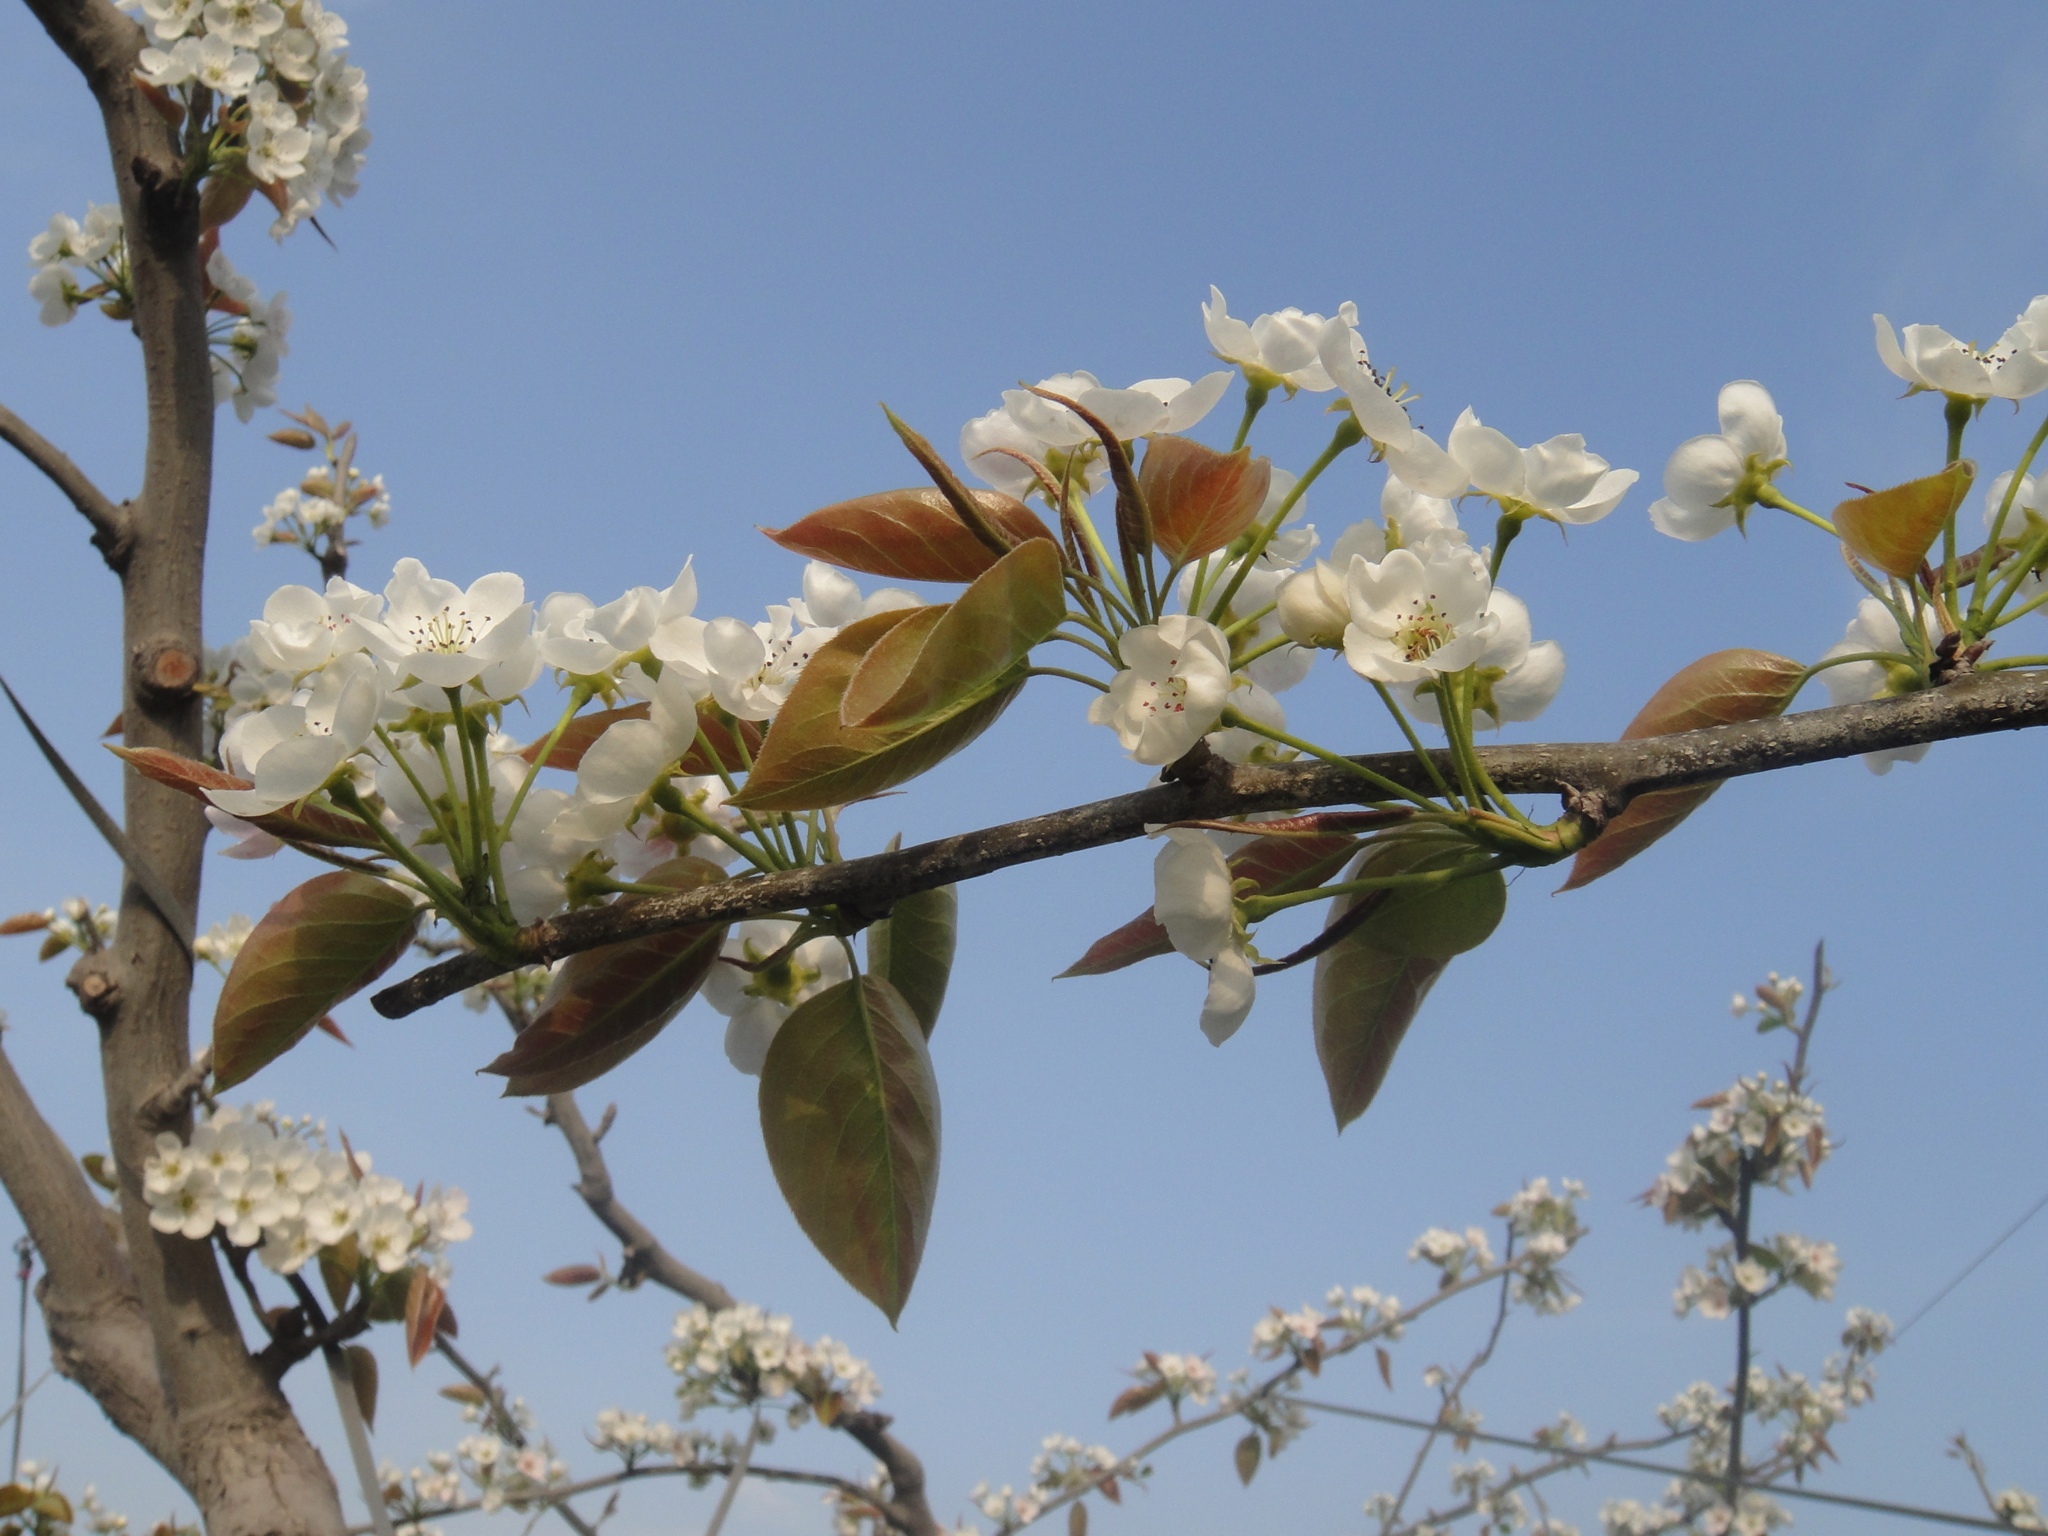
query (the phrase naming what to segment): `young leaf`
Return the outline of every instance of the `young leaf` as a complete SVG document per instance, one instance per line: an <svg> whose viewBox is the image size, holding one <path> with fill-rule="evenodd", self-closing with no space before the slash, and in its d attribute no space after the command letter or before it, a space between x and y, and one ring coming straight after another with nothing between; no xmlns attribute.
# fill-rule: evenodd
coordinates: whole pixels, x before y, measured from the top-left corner
<svg viewBox="0 0 2048 1536"><path fill-rule="evenodd" d="M1316 1048L1339 1131L1363 1114L1385 1079L1396 1050L1431 987L1449 963L1447 959L1388 954L1366 943L1359 932L1352 932L1316 958L1312 1004ZM1337 922L1361 896L1333 901L1328 920Z"/></svg>
<svg viewBox="0 0 2048 1536"><path fill-rule="evenodd" d="M772 1041L762 1073L758 1100L767 1155L785 1198L808 1238L847 1281L895 1323L908 1297L920 1261L934 1201L940 1153L940 1116L937 1088L922 1031L909 1006L893 986L879 976L855 976L805 1001L789 1014Z"/></svg>
<svg viewBox="0 0 2048 1536"><path fill-rule="evenodd" d="M353 818L308 804L287 808L242 820L285 841L341 848L376 848L382 846ZM243 790L254 788L253 782L163 749L110 746L109 750L147 778L210 804L203 792L208 789Z"/></svg>
<svg viewBox="0 0 2048 1536"><path fill-rule="evenodd" d="M529 1096L569 1090L595 1079L649 1042L697 992L724 942L727 925L713 922L577 953L556 972L532 1022L519 1034L511 1048L480 1070L507 1077L505 1096ZM724 871L705 860L685 856L665 862L640 877L640 883L687 891L724 878Z"/></svg>
<svg viewBox="0 0 2048 1536"><path fill-rule="evenodd" d="M1110 1419L1140 1411L1164 1396L1166 1389L1163 1382L1155 1381L1147 1383L1139 1383L1123 1390L1113 1402L1108 1413Z"/></svg>
<svg viewBox="0 0 2048 1536"><path fill-rule="evenodd" d="M1068 1536L1087 1536L1089 1528L1089 1518L1087 1508L1084 1502L1077 1501L1070 1505L1067 1523Z"/></svg>
<svg viewBox="0 0 2048 1536"><path fill-rule="evenodd" d="M0 1486L0 1518L9 1518L26 1510L34 1503L35 1493L33 1489L18 1483L10 1482Z"/></svg>
<svg viewBox="0 0 2048 1536"><path fill-rule="evenodd" d="M1807 675L1798 662L1760 650L1732 649L1703 656L1672 677L1651 698L1622 733L1623 741L1782 715ZM1598 838L1578 853L1561 891L1579 888L1614 870L1669 832L1715 792L1721 781L1639 794L1608 823Z"/></svg>
<svg viewBox="0 0 2048 1536"><path fill-rule="evenodd" d="M893 668L888 674L895 687L876 701L878 687L866 683L865 673L913 626L905 622L879 643L850 680L841 704L841 723L864 728L883 728L917 722L949 710L1013 673L1061 622L1067 608L1058 546L1042 540L1018 546L972 583L959 599L944 609L915 658L898 682Z"/></svg>
<svg viewBox="0 0 2048 1536"><path fill-rule="evenodd" d="M950 885L910 895L896 902L889 916L869 927L867 941L869 971L891 983L911 1009L928 1041L933 1031L947 990L957 940L958 886Z"/></svg>
<svg viewBox="0 0 2048 1536"><path fill-rule="evenodd" d="M440 1285L425 1268L412 1270L406 1297L404 1320L406 1344L409 1363L414 1368L433 1347L434 1338L440 1328L446 1297Z"/></svg>
<svg viewBox="0 0 2048 1536"><path fill-rule="evenodd" d="M326 1013L387 970L409 948L423 912L408 893L372 876L354 871L333 871L306 882L278 901L254 928L236 958L218 999L212 1038L214 1085L219 1090L239 1084L297 1043Z"/></svg>
<svg viewBox="0 0 2048 1536"><path fill-rule="evenodd" d="M865 717L884 705L911 680L933 631L945 620L952 605L927 605L902 612L904 616L881 637L856 666L840 699L840 724L857 727L867 724Z"/></svg>
<svg viewBox="0 0 2048 1536"><path fill-rule="evenodd" d="M783 548L853 570L899 580L969 582L997 563L998 554L973 534L938 489L927 487L879 493L823 507L784 529L761 530ZM1021 502L995 490L970 492L988 523L1013 545L1054 538L1044 522Z"/></svg>
<svg viewBox="0 0 2048 1536"><path fill-rule="evenodd" d="M1138 478L1151 519L1154 542L1171 561L1181 563L1226 547L1250 526L1265 503L1271 476L1270 460L1251 458L1248 448L1225 454L1183 437L1164 435L1149 440Z"/></svg>
<svg viewBox="0 0 2048 1536"><path fill-rule="evenodd" d="M374 1430L378 1392L378 1366L374 1354L364 1345L348 1345L345 1351L351 1384L365 1427Z"/></svg>
<svg viewBox="0 0 2048 1536"><path fill-rule="evenodd" d="M1255 894L1275 896L1322 885L1336 873L1358 849L1356 837L1316 834L1312 836L1259 836L1229 859L1233 880L1252 880ZM1153 957L1173 952L1166 931L1148 911L1095 942L1081 959L1061 973L1057 979L1105 974Z"/></svg>
<svg viewBox="0 0 2048 1536"><path fill-rule="evenodd" d="M565 727L549 752L544 767L575 771L586 752L611 725L623 720L647 719L650 713L650 704L643 702L612 709L602 710L577 716ZM527 764L535 763L548 741L544 735L524 748L519 755Z"/></svg>
<svg viewBox="0 0 2048 1536"><path fill-rule="evenodd" d="M870 796L914 778L972 741L1002 713L1023 683L1021 674L998 679L974 696L933 717L910 724L878 729L846 727L839 718L840 703L854 670L879 640L915 610L894 610L855 621L817 651L802 672L768 734L743 790L729 802L738 807L779 811L819 809Z"/></svg>
<svg viewBox="0 0 2048 1536"><path fill-rule="evenodd" d="M1248 1486L1259 1468L1261 1457L1261 1443L1256 1432L1247 1434L1238 1441L1233 1454L1235 1469L1242 1484Z"/></svg>
<svg viewBox="0 0 2048 1536"><path fill-rule="evenodd" d="M1956 460L1936 474L1842 502L1836 507L1833 522L1843 542L1866 562L1903 581L1917 573L1947 521L1968 495L1977 469L1972 460Z"/></svg>

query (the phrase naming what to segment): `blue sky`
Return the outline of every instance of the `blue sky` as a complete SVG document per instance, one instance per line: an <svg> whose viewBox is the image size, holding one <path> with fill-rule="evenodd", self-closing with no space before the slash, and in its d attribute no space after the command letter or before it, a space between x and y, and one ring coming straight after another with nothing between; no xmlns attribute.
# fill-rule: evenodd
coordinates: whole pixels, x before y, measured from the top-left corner
<svg viewBox="0 0 2048 1536"><path fill-rule="evenodd" d="M1737 376L1765 381L1787 418L1794 495L1814 506L1938 466L1939 407L1899 398L1869 341L1873 310L1989 339L2048 282L2048 16L2028 5L976 5L612 7L598 24L534 4L409 6L347 5L377 137L360 199L283 248L237 225L232 255L297 311L281 395L354 418L395 509L354 572L370 586L403 553L463 582L494 568L603 597L697 561L705 612L749 613L796 590L801 566L752 531L846 496L916 480L875 409L881 399L943 444L1017 380L1084 366L1113 383L1209 367L1196 307L1214 281L1239 313L1356 300L1373 355L1416 383L1436 432L1466 403L1521 442L1572 430L1646 481L1606 523L1518 545L1509 581L1570 658L1565 693L1526 739L1611 737L1659 681L1702 652L1747 643L1810 659L1839 637L1855 592L1824 540L1782 518L1700 548L1663 540L1642 516L1671 447L1713 425L1714 390ZM870 1357L948 1515L977 1479L1018 1482L1044 1433L1128 1443L1100 1417L1141 1349L1209 1351L1230 1367L1259 1313L1359 1281L1419 1296L1404 1251L1423 1226L1473 1222L1529 1175L1578 1176L1593 1187L1577 1314L1515 1327L1474 1400L1511 1434L1571 1408L1596 1430L1641 1431L1655 1402L1728 1366L1725 1329L1670 1317L1669 1289L1697 1246L1631 1203L1687 1126L1686 1103L1777 1057L1726 1014L1727 995L1827 944L1842 980L1816 1050L1842 1157L1781 1224L1841 1243L1846 1271L1836 1304L1778 1301L1762 1321L1763 1360L1814 1370L1849 1303L1909 1314L2048 1183L2038 982L2038 741L1951 744L1881 780L1849 762L1732 786L1669 843L1601 886L1553 900L1549 875L1523 877L1500 935L1448 971L1367 1119L1335 1136L1308 1041L1306 977L1267 985L1250 1025L1220 1053L1195 1031L1199 974L1167 960L1099 982L1047 979L1149 898L1148 851L1127 847L997 875L964 893L964 961L934 1046L946 1108L945 1170L926 1267L897 1333L835 1279L784 1213L759 1148L751 1084L730 1072L704 1004L584 1102L621 1106L611 1150L624 1197L694 1265ZM664 1410L669 1299L645 1292L588 1306L536 1278L599 1247L559 1146L472 1070L500 1048L500 1025L451 1005L394 1025L351 1006L352 1051L317 1038L253 1085L289 1111L323 1113L399 1175L468 1187L479 1234L456 1257L462 1331L570 1446L602 1405ZM2043 1485L2046 1223L2020 1236L1883 1361L1879 1401L1839 1434L1829 1486L1960 1509L1972 1493L1942 1442L1966 1427L2004 1480ZM1 458L0 667L111 801L118 780L90 743L114 708L115 595L75 516L18 463ZM1135 1533L1363 1529L1360 1501L1398 1475L1402 1439L1326 1423L1239 1491L1225 1434L1163 1455L1154 1488L1096 1526ZM856 820L868 848L1053 808L1141 783L1069 687L1041 682L978 749ZM139 384L131 340L95 315L47 333L24 294L0 308L0 395L120 495L135 483ZM90 101L24 11L0 8L0 207L17 240L110 191ZM0 846L0 909L113 892L112 863L17 735ZM74 1147L98 1145L93 1037L21 940L0 953L8 1050ZM223 418L207 627L225 641L304 561L251 548L247 530L296 461ZM59 1382L34 1400L28 1444L141 1520L166 1508L169 1486ZM387 1339L379 1452L408 1465L459 1428ZM1392 1396L1362 1367L1328 1381L1331 1396L1417 1408L1420 1369L1477 1343L1477 1309L1402 1345ZM1329 668L1288 700L1296 728L1347 749L1385 744L1356 684ZM262 910L298 872L210 860L206 918ZM1374 507L1380 472L1346 461L1308 499L1330 532ZM1262 422L1260 449L1299 469L1327 430L1309 396ZM735 1529L822 1530L808 1496L749 1495ZM1987 413L1970 444L1990 473L2014 457L2037 411ZM628 1498L622 1530L701 1520L693 1497L666 1485ZM291 1382L333 1466L346 1459L322 1381ZM1656 1483L1602 1476L1558 1496L1566 1519ZM777 1453L859 1468L814 1429ZM1848 1531L1839 1515L1800 1510L1801 1530Z"/></svg>

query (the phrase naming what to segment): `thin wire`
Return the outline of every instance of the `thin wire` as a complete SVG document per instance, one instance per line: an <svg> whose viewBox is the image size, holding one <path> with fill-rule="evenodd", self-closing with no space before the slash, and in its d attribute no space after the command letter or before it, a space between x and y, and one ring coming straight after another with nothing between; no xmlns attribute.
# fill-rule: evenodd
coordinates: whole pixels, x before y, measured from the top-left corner
<svg viewBox="0 0 2048 1536"><path fill-rule="evenodd" d="M2044 1193L2030 1208L1917 1310L1893 1335L1893 1343L1903 1338L1906 1333L2044 1209L2048 1207L2048 1191Z"/></svg>
<svg viewBox="0 0 2048 1536"><path fill-rule="evenodd" d="M24 1234L15 1244L20 1292L17 1350L17 1376L11 1453L7 1476L11 1479L19 1468L27 1391L27 1335L30 1286L35 1251L31 1239Z"/></svg>
<svg viewBox="0 0 2048 1536"><path fill-rule="evenodd" d="M1799 1487L1743 1480L1741 1489L1967 1528L2011 1532L2011 1525L1992 1519ZM1521 1438L1460 1429L1459 1438L1647 1472L1721 1488L1727 1487L1726 1473L1705 1473L1595 1450L1549 1445ZM1342 1405L1295 1399L1305 1409L1423 1431L1443 1429L1439 1422Z"/></svg>

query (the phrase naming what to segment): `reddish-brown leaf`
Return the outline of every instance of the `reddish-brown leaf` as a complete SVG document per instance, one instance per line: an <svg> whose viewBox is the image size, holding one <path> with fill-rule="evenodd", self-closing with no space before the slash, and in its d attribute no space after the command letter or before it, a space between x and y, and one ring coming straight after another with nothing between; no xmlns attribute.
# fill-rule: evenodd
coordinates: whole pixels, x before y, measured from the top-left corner
<svg viewBox="0 0 2048 1536"><path fill-rule="evenodd" d="M1229 859L1234 880L1253 880L1258 895L1279 895L1319 886L1332 877L1356 851L1359 843L1354 837L1325 833L1312 836L1290 835L1260 836ZM1055 979L1106 974L1173 950L1165 930L1148 911L1095 942L1081 958Z"/></svg>
<svg viewBox="0 0 2048 1536"><path fill-rule="evenodd" d="M1805 669L1797 661L1760 650L1732 649L1702 657L1673 676L1650 699L1621 734L1627 740L1773 717L1784 713L1806 677ZM1619 867L1672 830L1711 796L1721 781L1639 794L1605 828L1598 838L1576 854L1570 876L1559 890L1580 888Z"/></svg>
<svg viewBox="0 0 2048 1536"><path fill-rule="evenodd" d="M37 912L25 912L0 921L0 936L10 936L45 930L50 926L50 920L45 914Z"/></svg>
<svg viewBox="0 0 2048 1536"><path fill-rule="evenodd" d="M213 1064L215 1087L225 1089L243 1081L302 1039L331 1009L382 974L408 950L423 912L408 893L372 876L354 871L334 871L309 880L280 899L254 928L236 958L220 994L213 1026Z"/></svg>
<svg viewBox="0 0 2048 1536"><path fill-rule="evenodd" d="M1839 503L1832 520L1843 542L1866 562L1903 581L1917 573L1947 521L1961 505L1973 484L1976 468L1973 461L1956 460L1935 474Z"/></svg>
<svg viewBox="0 0 2048 1536"><path fill-rule="evenodd" d="M519 1034L511 1048L481 1070L507 1077L506 1096L526 1096L564 1091L591 1081L648 1043L697 992L724 942L726 924L713 922L585 951L571 957L556 973L533 1021ZM706 860L686 857L670 860L641 876L639 882L687 891L724 878L724 872Z"/></svg>
<svg viewBox="0 0 2048 1536"><path fill-rule="evenodd" d="M1108 1415L1111 1419L1139 1411L1161 1398L1166 1391L1163 1382L1155 1382L1135 1384L1121 1392L1111 1405Z"/></svg>
<svg viewBox="0 0 2048 1536"><path fill-rule="evenodd" d="M847 728L840 719L840 703L854 671L879 640L916 610L895 610L870 616L845 627L815 654L803 670L767 736L744 788L730 803L740 807L770 810L808 810L846 804L888 790L921 774L972 741L1005 710L1022 684L1022 676L1003 681L933 717L886 728Z"/></svg>
<svg viewBox="0 0 2048 1536"><path fill-rule="evenodd" d="M376 848L382 845L356 819L320 807L304 804L241 820L285 841L340 848ZM246 790L254 787L250 781L205 764L162 749L109 746L109 750L149 779L208 803L205 790Z"/></svg>
<svg viewBox="0 0 2048 1536"><path fill-rule="evenodd" d="M406 1298L404 1327L409 1364L415 1367L433 1347L434 1338L438 1332L446 1299L443 1289L428 1271L422 1268L413 1271Z"/></svg>
<svg viewBox="0 0 2048 1536"><path fill-rule="evenodd" d="M1267 458L1252 459L1247 448L1224 454L1186 438L1168 435L1149 440L1138 478L1151 519L1154 541L1172 562L1181 563L1226 547L1250 526L1266 500L1272 468Z"/></svg>
<svg viewBox="0 0 2048 1536"><path fill-rule="evenodd" d="M938 489L925 487L878 493L827 506L782 529L761 530L784 548L849 569L899 580L969 582L996 563L998 556L969 530ZM970 493L990 524L1013 545L1054 538L1052 532L1036 514L1014 498L990 489Z"/></svg>
<svg viewBox="0 0 2048 1536"><path fill-rule="evenodd" d="M584 1264L560 1267L543 1276L543 1282L554 1286L576 1288L597 1283L604 1278L602 1272L595 1266Z"/></svg>

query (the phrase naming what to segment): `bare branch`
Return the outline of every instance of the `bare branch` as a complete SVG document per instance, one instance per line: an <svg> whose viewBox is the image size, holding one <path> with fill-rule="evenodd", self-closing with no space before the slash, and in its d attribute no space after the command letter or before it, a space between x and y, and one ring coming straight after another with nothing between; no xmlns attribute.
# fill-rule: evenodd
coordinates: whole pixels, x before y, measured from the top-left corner
<svg viewBox="0 0 2048 1536"><path fill-rule="evenodd" d="M1015 865L1137 838L1156 824L1361 801L1371 793L1362 778L1328 763L1236 767L1199 752L1177 765L1179 779L1146 790L887 853L568 913L527 927L511 959L472 952L440 963L375 994L373 1004L385 1017L402 1017L520 964L548 963L575 952L712 920L731 921L777 911L836 904L867 918L879 917L905 896ZM1568 812L1594 834L1635 795L1909 745L2048 724L2048 672L1976 676L1901 698L1826 708L1782 718L1617 742L1490 747L1477 755L1504 793L1560 795ZM1413 753L1354 758L1386 779L1427 792L1430 777ZM1447 752L1433 753L1442 772L1453 768Z"/></svg>
<svg viewBox="0 0 2048 1536"><path fill-rule="evenodd" d="M888 1477L893 1497L887 1504L879 1506L890 1523L908 1536L941 1536L942 1531L928 1504L924 1469L920 1459L887 1431L892 1422L889 1415L863 1410L842 1414L831 1426L846 1433L878 1459Z"/></svg>
<svg viewBox="0 0 2048 1536"><path fill-rule="evenodd" d="M92 541L110 567L119 570L127 558L129 539L127 511L107 498L70 459L5 406L0 404L0 439L12 445L36 468L49 478L89 522L94 530Z"/></svg>
<svg viewBox="0 0 2048 1536"><path fill-rule="evenodd" d="M722 1285L676 1259L632 1212L617 1200L606 1160L571 1091L548 1096L546 1120L560 1131L576 1162L580 1180L573 1187L594 1215L623 1245L621 1280L629 1286L648 1279L715 1312L735 1306L736 1298Z"/></svg>
<svg viewBox="0 0 2048 1536"><path fill-rule="evenodd" d="M170 1413L159 1376L154 1347L137 1284L105 1211L73 1157L39 1112L4 1052L0 1050L0 1178L41 1255L47 1273L38 1293L56 1367L93 1397L117 1428L141 1445L176 1477L182 1476Z"/></svg>

